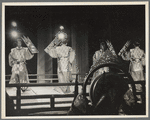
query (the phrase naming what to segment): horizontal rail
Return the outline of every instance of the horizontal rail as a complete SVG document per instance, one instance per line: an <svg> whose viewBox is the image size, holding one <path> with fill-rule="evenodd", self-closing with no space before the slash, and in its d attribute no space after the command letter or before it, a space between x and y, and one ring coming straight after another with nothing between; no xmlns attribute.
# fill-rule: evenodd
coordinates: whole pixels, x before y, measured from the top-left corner
<svg viewBox="0 0 150 120"><path fill-rule="evenodd" d="M58 78L46 78L44 79L40 79L41 80L58 80ZM29 81L34 81L35 80L39 81L39 79L34 79L29 79Z"/></svg>
<svg viewBox="0 0 150 120"><path fill-rule="evenodd" d="M27 87L25 86L32 87L45 86L66 86L75 85L75 83L22 83L18 84L6 84L6 87ZM135 81L132 83L137 84L144 84L147 82L143 81ZM78 83L78 85L83 85L83 83ZM129 84L131 84L130 82Z"/></svg>
<svg viewBox="0 0 150 120"><path fill-rule="evenodd" d="M42 98L52 98L50 97L59 98L70 97L74 97L74 94L56 94L50 95L52 94L48 95L39 95L25 96L20 96L21 99L33 99L37 98L35 99ZM17 99L17 96L11 96L12 99ZM86 96L89 96L89 93L86 93Z"/></svg>
<svg viewBox="0 0 150 120"><path fill-rule="evenodd" d="M45 86L66 86L75 85L75 83L21 83L17 84L6 84L6 87L32 87ZM78 83L78 85L83 85L83 83Z"/></svg>
<svg viewBox="0 0 150 120"><path fill-rule="evenodd" d="M65 94L61 94L57 95L59 94L55 94L53 95L39 95L25 96L20 96L21 99L33 99L37 98L35 99L40 98L52 98L50 97L59 98L70 97L74 97L74 94L69 94L63 95ZM17 96L11 96L12 99L17 99Z"/></svg>
<svg viewBox="0 0 150 120"><path fill-rule="evenodd" d="M59 104L66 103L72 103L72 101L55 101L55 104Z"/></svg>
<svg viewBox="0 0 150 120"><path fill-rule="evenodd" d="M59 74L28 74L28 76L48 76L57 75ZM7 75L4 76L11 76L11 74Z"/></svg>
<svg viewBox="0 0 150 120"><path fill-rule="evenodd" d="M37 103L22 103L21 106L30 106L33 105L31 106L36 105L50 105L51 102L39 102ZM55 104L60 104L65 103L63 104L68 103L72 103L72 101L55 101ZM14 104L15 106L17 105L15 104Z"/></svg>
<svg viewBox="0 0 150 120"><path fill-rule="evenodd" d="M28 76L50 76L57 75L59 74L28 74ZM76 73L72 73L72 75L84 75L86 74ZM11 76L11 74L7 75L4 76L8 77L6 76Z"/></svg>
<svg viewBox="0 0 150 120"><path fill-rule="evenodd" d="M47 105L48 104L49 106L50 102L39 102L37 103L24 103L20 105L23 106L30 106L33 105L31 106L36 105ZM15 105L16 107L16 104Z"/></svg>
<svg viewBox="0 0 150 120"><path fill-rule="evenodd" d="M48 79L29 79L29 81L47 81L52 80L50 81L54 80L58 80L58 78L50 78ZM11 81L7 79L6 79L5 81Z"/></svg>
<svg viewBox="0 0 150 120"><path fill-rule="evenodd" d="M20 96L21 99L29 99L42 98L51 98L52 97L57 98L61 98L70 97L74 97L74 94L60 95L56 95L58 94L54 95L42 95L28 96Z"/></svg>

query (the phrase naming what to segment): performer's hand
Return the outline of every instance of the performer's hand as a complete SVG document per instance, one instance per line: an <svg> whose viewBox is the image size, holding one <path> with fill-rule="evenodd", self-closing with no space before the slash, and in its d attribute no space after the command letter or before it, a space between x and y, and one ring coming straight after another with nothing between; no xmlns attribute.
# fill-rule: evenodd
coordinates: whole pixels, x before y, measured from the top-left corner
<svg viewBox="0 0 150 120"><path fill-rule="evenodd" d="M54 44L57 46L61 43L61 42L62 41L57 38L55 38Z"/></svg>

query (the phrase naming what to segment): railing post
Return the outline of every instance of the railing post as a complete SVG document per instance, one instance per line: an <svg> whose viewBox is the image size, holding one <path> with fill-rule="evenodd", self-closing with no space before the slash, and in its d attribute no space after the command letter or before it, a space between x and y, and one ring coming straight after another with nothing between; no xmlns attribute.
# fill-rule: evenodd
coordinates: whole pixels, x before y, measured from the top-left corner
<svg viewBox="0 0 150 120"><path fill-rule="evenodd" d="M75 98L78 94L78 74L76 74L75 87Z"/></svg>
<svg viewBox="0 0 150 120"><path fill-rule="evenodd" d="M39 83L39 75L37 75L37 83Z"/></svg>
<svg viewBox="0 0 150 120"><path fill-rule="evenodd" d="M131 84L133 95L135 99L135 103L137 103L136 90L136 84L133 80L130 84Z"/></svg>
<svg viewBox="0 0 150 120"><path fill-rule="evenodd" d="M142 93L141 98L142 96L142 102L144 105L145 107L145 94L146 96L145 92L146 94L145 87L145 82L143 82L141 83L142 87Z"/></svg>
<svg viewBox="0 0 150 120"><path fill-rule="evenodd" d="M52 97L49 99L51 99L50 103L51 105L51 109L54 109L54 103L55 105L54 96L53 94Z"/></svg>
<svg viewBox="0 0 150 120"><path fill-rule="evenodd" d="M17 89L17 97L16 104L17 106L16 107L18 115L20 113L21 105L21 88L18 84Z"/></svg>
<svg viewBox="0 0 150 120"><path fill-rule="evenodd" d="M85 90L83 90L85 80L87 79L88 73L86 73L82 87L83 93L84 94L86 94L83 96L86 96L87 87L87 83L85 86ZM88 81L87 82L88 84Z"/></svg>

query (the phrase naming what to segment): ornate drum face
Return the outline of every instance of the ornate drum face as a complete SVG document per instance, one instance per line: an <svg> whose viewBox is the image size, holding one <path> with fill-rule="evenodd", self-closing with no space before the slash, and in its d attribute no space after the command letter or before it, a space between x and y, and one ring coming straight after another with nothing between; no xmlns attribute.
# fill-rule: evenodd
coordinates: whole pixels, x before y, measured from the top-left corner
<svg viewBox="0 0 150 120"><path fill-rule="evenodd" d="M90 98L93 105L96 105L100 99L103 95L108 93L109 89L120 90L121 90L124 95L125 93L128 89L128 84L126 83L124 78L120 76L116 73L105 73L101 75L100 75L94 79L93 80L91 84L90 93ZM117 92L116 91L114 95L120 93L120 91ZM123 84L125 85L122 85Z"/></svg>
<svg viewBox="0 0 150 120"><path fill-rule="evenodd" d="M101 105L106 106L104 105L105 103L107 107L107 102L110 102L110 99L115 98L113 99L118 99L117 95L118 96L122 97L123 100L125 98L123 97L128 90L129 90L128 83L131 82L132 84L133 80L132 77L128 74L128 70L125 69L125 64L123 64L121 60L115 56L109 53L108 54L94 64L91 68L88 75L87 76L84 83L83 88L83 94L87 93L86 92L86 85L91 77L92 77L93 73L94 73L98 70L105 67L109 67L109 72L99 75L93 79L91 83L90 90L89 94L91 102L93 106ZM135 92L135 86L131 84L132 86L132 88ZM120 103L114 102L114 106L115 105ZM119 73L123 73L123 75L121 74L117 74ZM110 94L111 93L113 94ZM135 95L134 96L135 98Z"/></svg>

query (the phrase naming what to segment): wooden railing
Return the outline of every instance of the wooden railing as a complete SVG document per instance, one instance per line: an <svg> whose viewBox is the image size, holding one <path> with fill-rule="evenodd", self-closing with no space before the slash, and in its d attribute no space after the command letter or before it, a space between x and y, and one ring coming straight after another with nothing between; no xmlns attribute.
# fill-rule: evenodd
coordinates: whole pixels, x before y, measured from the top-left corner
<svg viewBox="0 0 150 120"><path fill-rule="evenodd" d="M16 105L15 103L16 109L17 110L15 110L17 114L17 115L21 116L19 115L29 115L31 113L47 111L54 111L69 110L70 106L66 107L55 107L56 104L71 103L73 102L71 101L55 101L56 98L66 98L71 97L73 98L77 96L78 94L78 87L79 85L83 85L83 83L78 83L78 75L77 73L75 83L30 83L26 84L28 83L23 84L25 83L15 84L6 84L6 87L15 87L17 88L16 95L17 96L12 96L10 97L14 100L16 100ZM50 95L52 94L48 95L39 95L25 96L21 96L21 87L32 87L47 86L51 87L58 86L73 86L71 85L75 86L74 94L56 94ZM50 102L46 102L30 103L23 103L22 105L21 100L24 99L38 99L41 98L49 98L50 100ZM49 107L47 108L35 108L25 109L21 109L21 106L38 105L48 105L49 103Z"/></svg>
<svg viewBox="0 0 150 120"><path fill-rule="evenodd" d="M142 103L145 107L146 103L146 81L134 81L134 84L141 84L142 88L142 92L138 92L132 93L136 95L141 95L142 101ZM136 101L137 101L137 100L136 99Z"/></svg>
<svg viewBox="0 0 150 120"><path fill-rule="evenodd" d="M49 81L53 82L54 81L58 81L58 76L57 78L58 74L28 74L29 78L29 81ZM79 74L75 73L72 73L72 77L73 75L76 79L77 76L79 81L80 80L84 78L85 74L83 74L77 73ZM10 73L9 75L5 75L5 79L7 79L4 81L9 82L11 75ZM39 78L42 77L44 78Z"/></svg>
<svg viewBox="0 0 150 120"><path fill-rule="evenodd" d="M17 92L16 96L12 96L13 99L16 100L16 110L15 110L19 116L24 115L31 115L29 114L37 112L52 111L56 111L69 110L70 106L64 107L55 107L56 104L71 103L73 102L71 101L55 101L56 98L66 98L71 97L75 98L78 94L78 86L81 85L82 87L83 83L78 83L78 75L77 73L75 83L39 83L19 84L6 84L6 87L16 87L17 89L16 94ZM75 93L73 94L63 94L45 95L39 95L25 96L21 96L21 89L19 88L27 86L30 87L48 86L50 87L55 86L71 86L71 85L75 86ZM137 95L141 95L142 97L142 104L146 105L145 104L145 81L135 81L134 84L141 84L142 86L142 92L136 92L133 94ZM50 100L50 102L46 102L30 103L26 103L22 104L21 101L23 99L38 99L41 98L49 98ZM35 108L25 109L21 109L21 106L28 106L31 105L49 105L49 107L47 108ZM88 96L88 92L86 95Z"/></svg>

